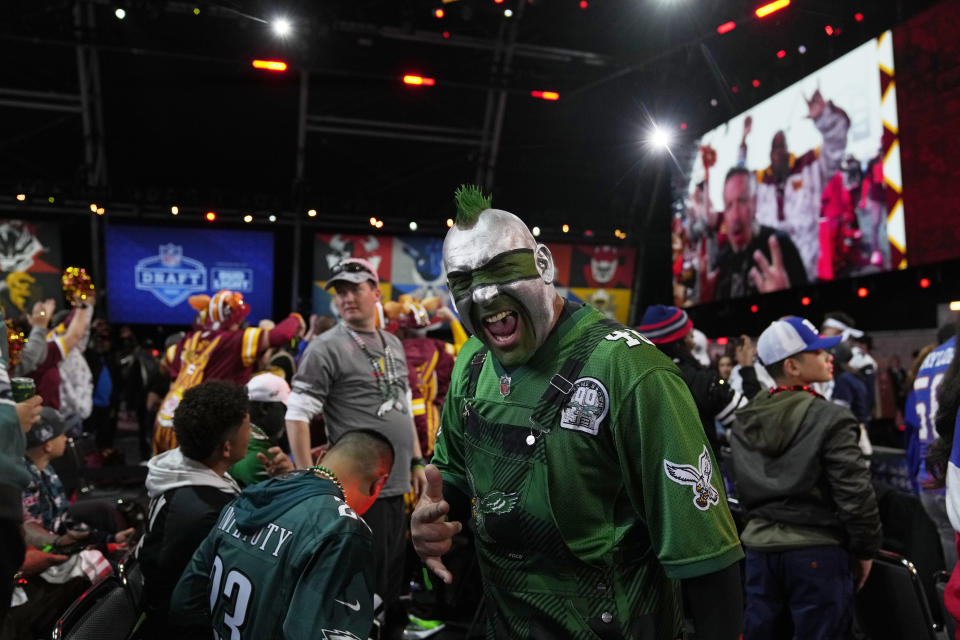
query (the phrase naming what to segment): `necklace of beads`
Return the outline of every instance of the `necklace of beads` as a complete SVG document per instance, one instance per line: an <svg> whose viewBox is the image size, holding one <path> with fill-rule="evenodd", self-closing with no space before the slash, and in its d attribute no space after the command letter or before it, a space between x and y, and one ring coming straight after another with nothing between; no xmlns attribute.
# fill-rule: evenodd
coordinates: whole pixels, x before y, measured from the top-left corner
<svg viewBox="0 0 960 640"><path fill-rule="evenodd" d="M343 484L334 473L324 466L320 465L316 465L310 468L313 472L322 477L326 478L335 484L345 496L346 494Z"/></svg>
<svg viewBox="0 0 960 640"><path fill-rule="evenodd" d="M385 351L382 360L371 353L365 343L355 331L347 327L347 331L367 358L376 381L381 403L393 398L392 388L402 386L397 383L401 380L399 362L394 358L391 347L387 344L380 330L375 330ZM406 369L402 373L406 377Z"/></svg>

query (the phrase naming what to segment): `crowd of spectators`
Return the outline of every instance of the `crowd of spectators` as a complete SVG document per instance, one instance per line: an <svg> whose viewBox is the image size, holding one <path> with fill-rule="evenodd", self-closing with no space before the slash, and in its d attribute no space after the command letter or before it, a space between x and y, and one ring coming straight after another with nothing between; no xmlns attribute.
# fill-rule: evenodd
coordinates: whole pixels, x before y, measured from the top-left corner
<svg viewBox="0 0 960 640"><path fill-rule="evenodd" d="M74 599L132 557L141 564L144 580L142 638L162 638L212 627L223 638L242 626L240 599L261 633L300 637L329 622L360 636L373 618L383 638L428 637L444 626L408 611L410 577L427 575L410 551L410 512L422 496L442 521L439 475L428 477L428 458L433 455L456 357L468 338L458 315L434 299L382 302L377 271L368 261L349 257L334 267L330 281L341 320L314 315L307 324L298 314L250 327L243 297L227 290L192 302L197 312L192 330L140 340L129 327L114 328L95 314L95 297L59 313L53 300L38 302L26 316L9 320L10 347L0 385L0 532L6 581L0 609L0 639L45 635ZM882 368L870 354L869 339L846 313L827 314L822 333L808 320L793 316L775 320L756 340L745 334L697 351L693 323L683 309L656 304L646 309L634 334L618 330L606 338L649 342L673 362L696 410L706 444L697 473L710 484L711 460L717 460L716 484L703 491L707 507L735 496L737 530L746 553L744 638L839 637L853 626L853 595L869 578L872 559L883 542L877 494L870 481L871 434L885 388L906 431L902 446L914 491L941 538L944 567L957 564L946 457L953 441L938 393L952 387L953 327L943 329L937 343L917 352L908 371L893 357ZM147 515L142 523L127 521L112 502L68 494L56 470L65 453L81 466L147 467L140 494ZM324 593L330 602L312 618L294 614L309 596ZM36 396L16 402L9 379L32 379ZM260 586L243 596L239 576L259 576ZM668 477L682 485L685 471L664 459ZM473 516L488 506L489 494L474 499ZM510 395L510 374L500 377L499 396ZM568 302L558 316L561 323L577 311ZM513 508L506 493L495 508ZM264 554L255 563L246 547Z"/></svg>

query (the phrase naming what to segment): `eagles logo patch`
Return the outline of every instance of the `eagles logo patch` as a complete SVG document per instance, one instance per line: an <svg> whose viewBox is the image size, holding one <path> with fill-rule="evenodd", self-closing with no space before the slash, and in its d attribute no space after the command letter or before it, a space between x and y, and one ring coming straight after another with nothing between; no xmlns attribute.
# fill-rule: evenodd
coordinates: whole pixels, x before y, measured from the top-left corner
<svg viewBox="0 0 960 640"><path fill-rule="evenodd" d="M326 629L322 629L323 640L361 640L356 635L348 631Z"/></svg>
<svg viewBox="0 0 960 640"><path fill-rule="evenodd" d="M560 424L562 428L585 432L593 435L597 435L600 425L609 412L609 395L604 385L597 379L590 377L584 377L575 381L568 403L562 410Z"/></svg>
<svg viewBox="0 0 960 640"><path fill-rule="evenodd" d="M683 465L664 460L664 469L667 476L676 483L693 486L693 501L698 510L705 511L711 506L719 503L719 493L712 485L712 462L706 446L704 446L703 451L699 458L699 468L689 465Z"/></svg>

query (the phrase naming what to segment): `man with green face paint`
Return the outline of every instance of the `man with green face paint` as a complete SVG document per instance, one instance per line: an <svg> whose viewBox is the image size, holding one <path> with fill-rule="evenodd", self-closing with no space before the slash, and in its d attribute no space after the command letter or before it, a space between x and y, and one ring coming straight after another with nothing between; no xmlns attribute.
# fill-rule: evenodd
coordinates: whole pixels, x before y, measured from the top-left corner
<svg viewBox="0 0 960 640"><path fill-rule="evenodd" d="M441 561L466 516L475 518L477 552L484 583L487 638L680 638L683 626L678 584L685 588L698 638L735 639L741 631L742 603L738 562L743 556L719 476L693 401L676 367L643 336L607 318L593 307L565 302L554 290L555 267L548 247L537 243L523 222L511 213L494 209L478 189L466 187L457 191L458 217L443 246L449 287L464 325L474 333L459 354L444 409L433 464L427 467L428 485L411 519L414 547L427 566L449 584L454 578Z"/></svg>

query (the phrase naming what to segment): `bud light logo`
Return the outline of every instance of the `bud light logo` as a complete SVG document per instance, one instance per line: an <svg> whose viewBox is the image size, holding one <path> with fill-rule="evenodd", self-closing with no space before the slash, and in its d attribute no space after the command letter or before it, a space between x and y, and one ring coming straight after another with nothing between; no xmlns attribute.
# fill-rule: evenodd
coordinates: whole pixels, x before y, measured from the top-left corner
<svg viewBox="0 0 960 640"><path fill-rule="evenodd" d="M192 294L201 293L207 290L207 271L200 261L183 256L182 246L171 244L160 245L158 254L138 261L135 268L136 289L149 291L167 306L174 307L182 302Z"/></svg>
<svg viewBox="0 0 960 640"><path fill-rule="evenodd" d="M210 273L213 290L219 290L226 289L243 293L248 293L252 291L253 287L253 269L238 267L227 267L218 266L210 268Z"/></svg>

